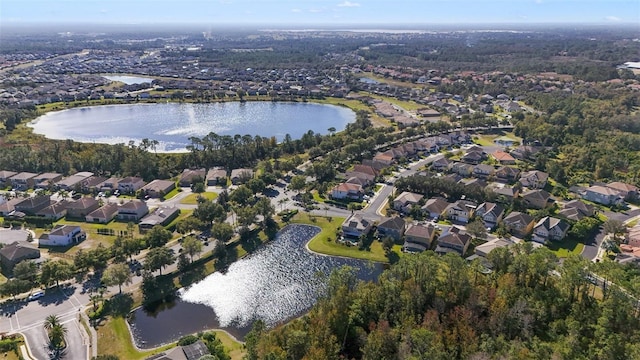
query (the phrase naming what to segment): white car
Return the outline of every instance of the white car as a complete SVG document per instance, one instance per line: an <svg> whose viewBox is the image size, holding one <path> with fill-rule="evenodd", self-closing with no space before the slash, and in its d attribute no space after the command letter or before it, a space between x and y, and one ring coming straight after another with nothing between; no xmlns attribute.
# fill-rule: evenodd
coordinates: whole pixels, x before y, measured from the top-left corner
<svg viewBox="0 0 640 360"><path fill-rule="evenodd" d="M40 290L29 295L28 300L29 301L33 301L38 299L44 296L45 295L44 291Z"/></svg>

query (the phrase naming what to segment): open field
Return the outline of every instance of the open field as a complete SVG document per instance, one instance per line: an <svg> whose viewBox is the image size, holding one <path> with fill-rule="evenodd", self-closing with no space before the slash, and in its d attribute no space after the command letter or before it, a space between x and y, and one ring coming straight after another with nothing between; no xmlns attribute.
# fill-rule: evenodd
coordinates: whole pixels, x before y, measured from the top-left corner
<svg viewBox="0 0 640 360"><path fill-rule="evenodd" d="M581 254L585 245L574 240L566 239L560 242L551 242L546 246L560 258L565 258L572 254L577 255Z"/></svg>

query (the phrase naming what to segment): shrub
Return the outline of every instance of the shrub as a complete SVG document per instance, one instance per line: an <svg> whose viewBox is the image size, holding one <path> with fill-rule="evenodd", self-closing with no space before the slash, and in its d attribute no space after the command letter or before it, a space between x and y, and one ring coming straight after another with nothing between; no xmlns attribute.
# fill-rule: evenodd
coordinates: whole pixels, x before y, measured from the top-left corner
<svg viewBox="0 0 640 360"><path fill-rule="evenodd" d="M179 339L177 344L180 346L185 346L190 345L198 341L198 337L195 335L188 335L184 336Z"/></svg>

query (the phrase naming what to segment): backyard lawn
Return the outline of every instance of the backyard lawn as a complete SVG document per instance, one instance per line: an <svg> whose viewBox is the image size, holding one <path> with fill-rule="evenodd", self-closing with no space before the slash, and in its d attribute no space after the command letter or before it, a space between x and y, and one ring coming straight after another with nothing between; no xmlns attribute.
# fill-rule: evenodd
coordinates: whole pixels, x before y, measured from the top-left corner
<svg viewBox="0 0 640 360"><path fill-rule="evenodd" d="M375 240L371 243L369 250L361 250L356 246L350 246L342 244L336 242L336 229L340 227L345 218L331 217L331 221L327 218L323 216L315 216L304 213L299 213L292 219L291 223L301 223L321 227L321 232L312 239L308 244L308 248L312 251L322 254L347 257L368 260L385 263L389 261L380 242ZM399 247L394 247L393 251L399 253Z"/></svg>

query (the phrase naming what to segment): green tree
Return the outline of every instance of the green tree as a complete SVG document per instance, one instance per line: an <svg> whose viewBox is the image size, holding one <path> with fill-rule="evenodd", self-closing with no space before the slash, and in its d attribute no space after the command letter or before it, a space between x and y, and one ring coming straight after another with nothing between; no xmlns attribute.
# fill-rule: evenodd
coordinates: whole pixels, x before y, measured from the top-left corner
<svg viewBox="0 0 640 360"><path fill-rule="evenodd" d="M485 239L487 235L487 230L482 220L478 218L475 219L475 220L466 225L466 231L475 238L478 239Z"/></svg>
<svg viewBox="0 0 640 360"><path fill-rule="evenodd" d="M123 284L127 285L132 283L132 279L131 272L129 268L126 264L122 263L116 263L108 267L104 272L102 276L102 282L107 286L119 285L119 293L122 293L122 286Z"/></svg>
<svg viewBox="0 0 640 360"><path fill-rule="evenodd" d="M254 206L255 211L256 210L257 214L263 217L263 225L266 225L268 220L272 217L275 212L275 209L271 202L268 198L264 197L260 197Z"/></svg>
<svg viewBox="0 0 640 360"><path fill-rule="evenodd" d="M172 233L168 230L166 230L163 226L159 225L155 225L145 236L145 240L148 246L152 248L161 247L165 245L172 237Z"/></svg>
<svg viewBox="0 0 640 360"><path fill-rule="evenodd" d="M144 266L146 270L154 271L159 270L161 276L162 274L162 269L167 266L173 264L175 261L175 257L172 249L163 246L150 249L146 256Z"/></svg>
<svg viewBox="0 0 640 360"><path fill-rule="evenodd" d="M211 231L212 236L217 239L224 244L230 240L233 237L234 233L233 227L229 223L223 222L225 223L217 223L212 226Z"/></svg>
<svg viewBox="0 0 640 360"><path fill-rule="evenodd" d="M23 260L15 265L13 269L13 274L16 279L27 281L31 284L35 284L37 278L38 272L38 268L35 262L28 260Z"/></svg>
<svg viewBox="0 0 640 360"><path fill-rule="evenodd" d="M70 264L62 260L58 260L52 261L51 260L44 263L41 267L40 283L46 286L48 286L54 283L58 286L60 281L64 281L73 278L73 265Z"/></svg>
<svg viewBox="0 0 640 360"><path fill-rule="evenodd" d="M189 236L182 241L182 246L183 252L189 255L191 263L192 261L193 263L193 256L202 252L202 248L203 248L202 242L192 236Z"/></svg>

